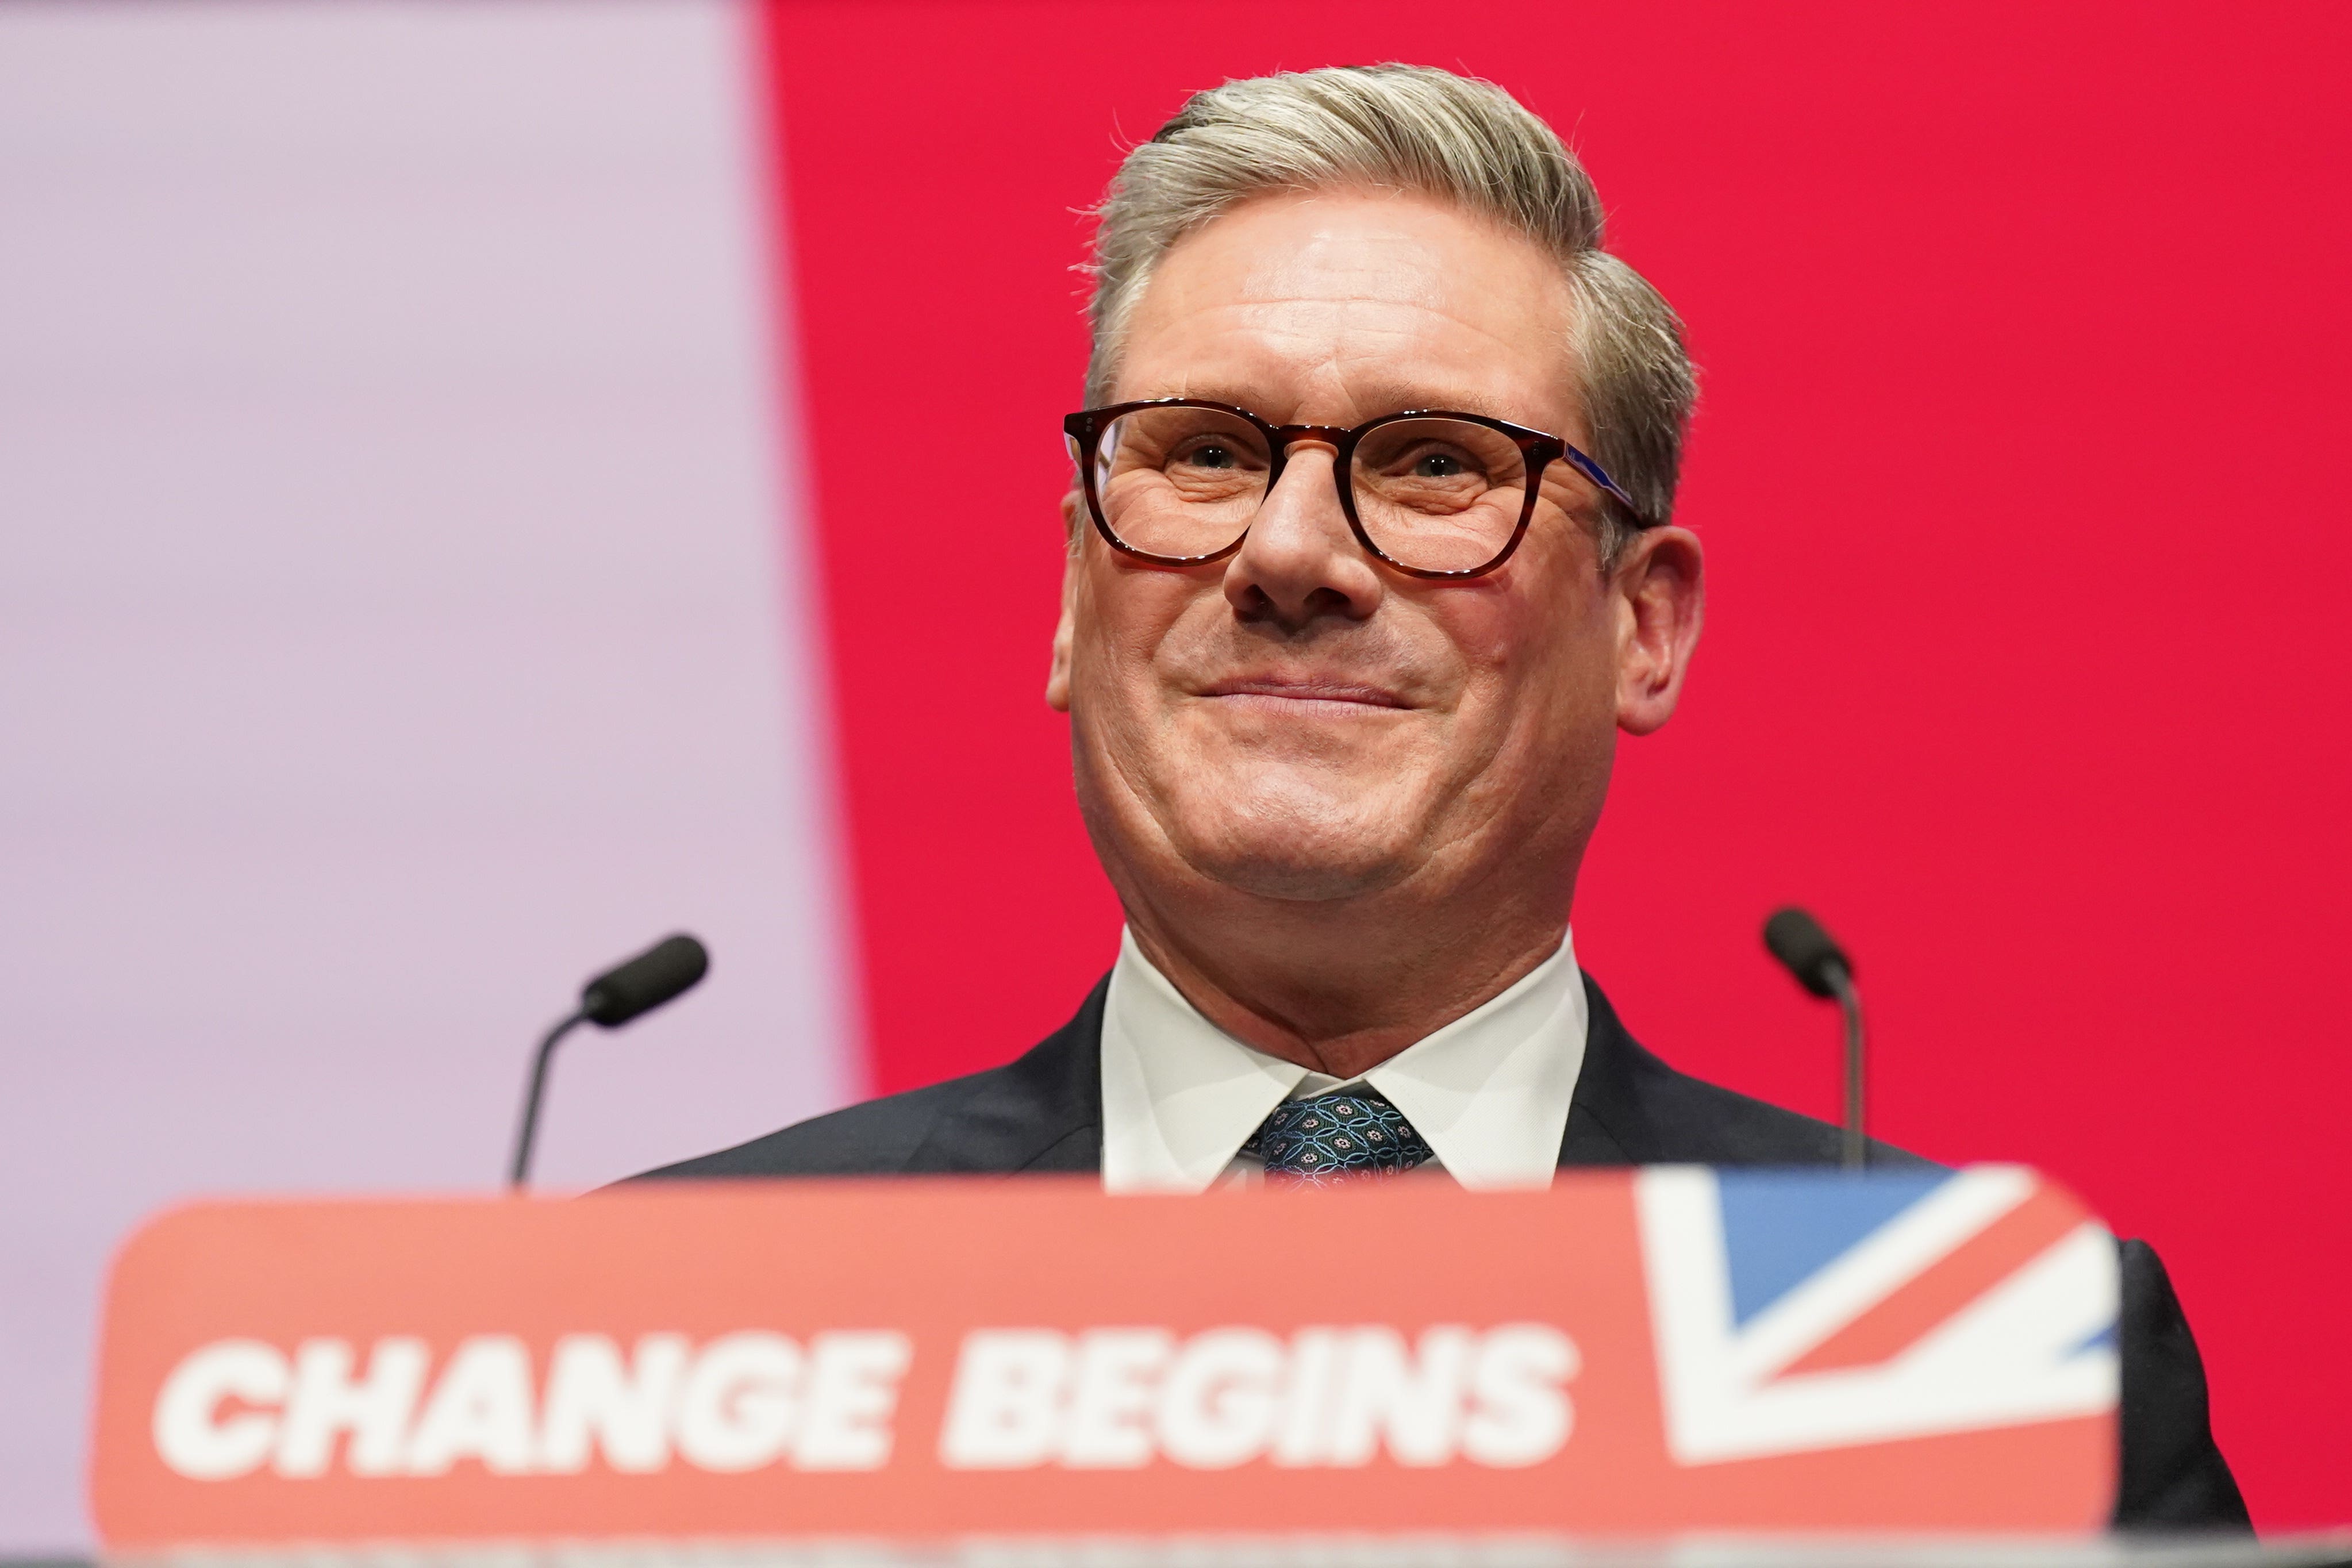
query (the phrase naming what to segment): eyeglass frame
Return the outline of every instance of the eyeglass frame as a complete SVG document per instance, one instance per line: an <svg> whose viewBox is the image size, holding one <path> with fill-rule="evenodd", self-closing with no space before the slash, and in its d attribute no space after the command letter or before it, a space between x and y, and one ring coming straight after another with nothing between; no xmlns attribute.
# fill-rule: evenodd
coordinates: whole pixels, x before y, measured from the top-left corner
<svg viewBox="0 0 2352 1568"><path fill-rule="evenodd" d="M1209 400L1176 397L1129 402L1071 413L1063 420L1092 523L1107 544L1128 557L1164 569L1188 569L1223 561L1239 551L1256 518L1223 549L1199 556L1164 556L1143 551L1119 538L1108 523L1097 488L1095 470L1102 434L1117 418L1151 408L1192 407L1238 416L1267 438L1269 468L1259 507L1282 479L1290 445L1306 438L1328 442L1335 447L1334 479L1342 510L1357 541L1370 554L1398 572L1424 580L1465 580L1487 574L1503 565L1517 549L1531 521L1544 470L1555 460L1563 460L1622 506L1637 529L1652 526L1630 497L1596 461L1563 438L1490 416L1451 410L1412 409L1384 415L1349 428L1308 425L1275 426L1239 406ZM1379 427L1398 422L1440 418L1461 421L1497 431L1517 444L1528 470L1522 510L1508 540L1492 559L1473 568L1433 569L1414 567L1395 560L1371 538L1358 516L1352 487L1352 458L1360 440Z"/></svg>

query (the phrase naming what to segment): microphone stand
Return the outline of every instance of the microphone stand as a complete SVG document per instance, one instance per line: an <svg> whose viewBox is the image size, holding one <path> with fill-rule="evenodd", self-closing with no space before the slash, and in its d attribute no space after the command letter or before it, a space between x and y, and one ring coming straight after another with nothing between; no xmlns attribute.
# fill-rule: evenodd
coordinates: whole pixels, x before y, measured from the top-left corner
<svg viewBox="0 0 2352 1568"><path fill-rule="evenodd" d="M699 983L709 969L709 952L696 938L680 931L590 981L582 992L578 1008L547 1033L536 1049L509 1177L510 1191L520 1193L526 1185L548 1071L555 1047L569 1032L585 1021L610 1030L667 1003Z"/></svg>
<svg viewBox="0 0 2352 1568"><path fill-rule="evenodd" d="M1866 1146L1864 1125L1864 1025L1860 999L1848 967L1841 962L1823 965L1824 976L1843 1015L1845 1063L1844 1110L1842 1146L1842 1167L1850 1172L1858 1172L1865 1166Z"/></svg>
<svg viewBox="0 0 2352 1568"><path fill-rule="evenodd" d="M557 1045L572 1029L590 1019L585 1005L552 1027L538 1046L523 1106L509 1177L509 1190L519 1193L527 1185L537 1126L551 1058Z"/></svg>

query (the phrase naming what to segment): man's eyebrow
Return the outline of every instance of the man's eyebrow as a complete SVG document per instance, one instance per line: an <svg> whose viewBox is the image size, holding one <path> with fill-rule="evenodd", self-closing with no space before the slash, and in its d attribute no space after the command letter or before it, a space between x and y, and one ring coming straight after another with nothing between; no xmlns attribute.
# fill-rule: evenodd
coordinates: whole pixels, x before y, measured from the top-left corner
<svg viewBox="0 0 2352 1568"><path fill-rule="evenodd" d="M1233 385L1188 380L1181 390L1160 389L1156 390L1138 389L1131 401L1150 401L1171 398L1181 398L1224 404L1255 412L1261 411L1250 394Z"/></svg>
<svg viewBox="0 0 2352 1568"><path fill-rule="evenodd" d="M1360 401L1367 409L1375 408L1381 414L1420 409L1464 413L1509 420L1525 417L1532 411L1505 407L1489 395L1460 389L1437 389L1424 384L1380 390L1381 395L1369 395ZM1378 417L1379 414L1367 413L1366 417Z"/></svg>
<svg viewBox="0 0 2352 1568"><path fill-rule="evenodd" d="M1518 423L1528 423L1533 410L1505 406L1491 395L1455 387L1435 387L1429 384L1376 384L1357 398L1358 423L1400 412L1427 410L1471 414ZM1140 395L1136 400L1179 396L1237 406L1273 421L1266 405L1271 400L1230 384L1192 383L1184 392L1152 392ZM1292 418L1276 423L1302 423Z"/></svg>

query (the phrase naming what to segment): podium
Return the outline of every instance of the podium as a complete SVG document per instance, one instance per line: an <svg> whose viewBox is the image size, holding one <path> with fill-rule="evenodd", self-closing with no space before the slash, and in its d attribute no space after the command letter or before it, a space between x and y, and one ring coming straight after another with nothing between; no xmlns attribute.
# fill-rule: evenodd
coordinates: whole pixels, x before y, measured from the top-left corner
<svg viewBox="0 0 2352 1568"><path fill-rule="evenodd" d="M667 1186L577 1199L217 1204L166 1214L126 1244L109 1294L91 1477L93 1511L110 1552L235 1562L737 1565L1410 1563L2326 1562L2342 1543L2173 1542L2106 1537L2117 1458L2116 1251L2073 1196L2025 1170L1883 1174L1664 1168L1566 1173L1549 1191L1486 1194L1412 1179L1315 1191L1111 1198L1085 1179L886 1180Z"/></svg>
<svg viewBox="0 0 2352 1568"><path fill-rule="evenodd" d="M2340 1568L2352 1562L2352 1535L2259 1542L2247 1538L2132 1537L2096 1541L1728 1536L1627 1542L1400 1538L973 1541L928 1547L900 1542L729 1542L646 1541L620 1545L560 1543L203 1550L108 1558L0 1559L0 1568L121 1568L168 1563L179 1568Z"/></svg>

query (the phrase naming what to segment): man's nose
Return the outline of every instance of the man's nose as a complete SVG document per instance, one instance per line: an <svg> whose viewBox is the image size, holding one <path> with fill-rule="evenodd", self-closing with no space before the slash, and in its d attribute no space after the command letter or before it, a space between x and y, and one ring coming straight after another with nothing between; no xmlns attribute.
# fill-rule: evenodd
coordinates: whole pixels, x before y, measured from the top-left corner
<svg viewBox="0 0 2352 1568"><path fill-rule="evenodd" d="M1360 620L1374 613L1386 588L1380 570L1356 539L1343 512L1335 481L1336 450L1323 442L1300 442L1291 447L1285 468L1264 500L1238 552L1228 562L1223 584L1227 600L1244 618L1274 620L1297 628L1324 615Z"/></svg>

